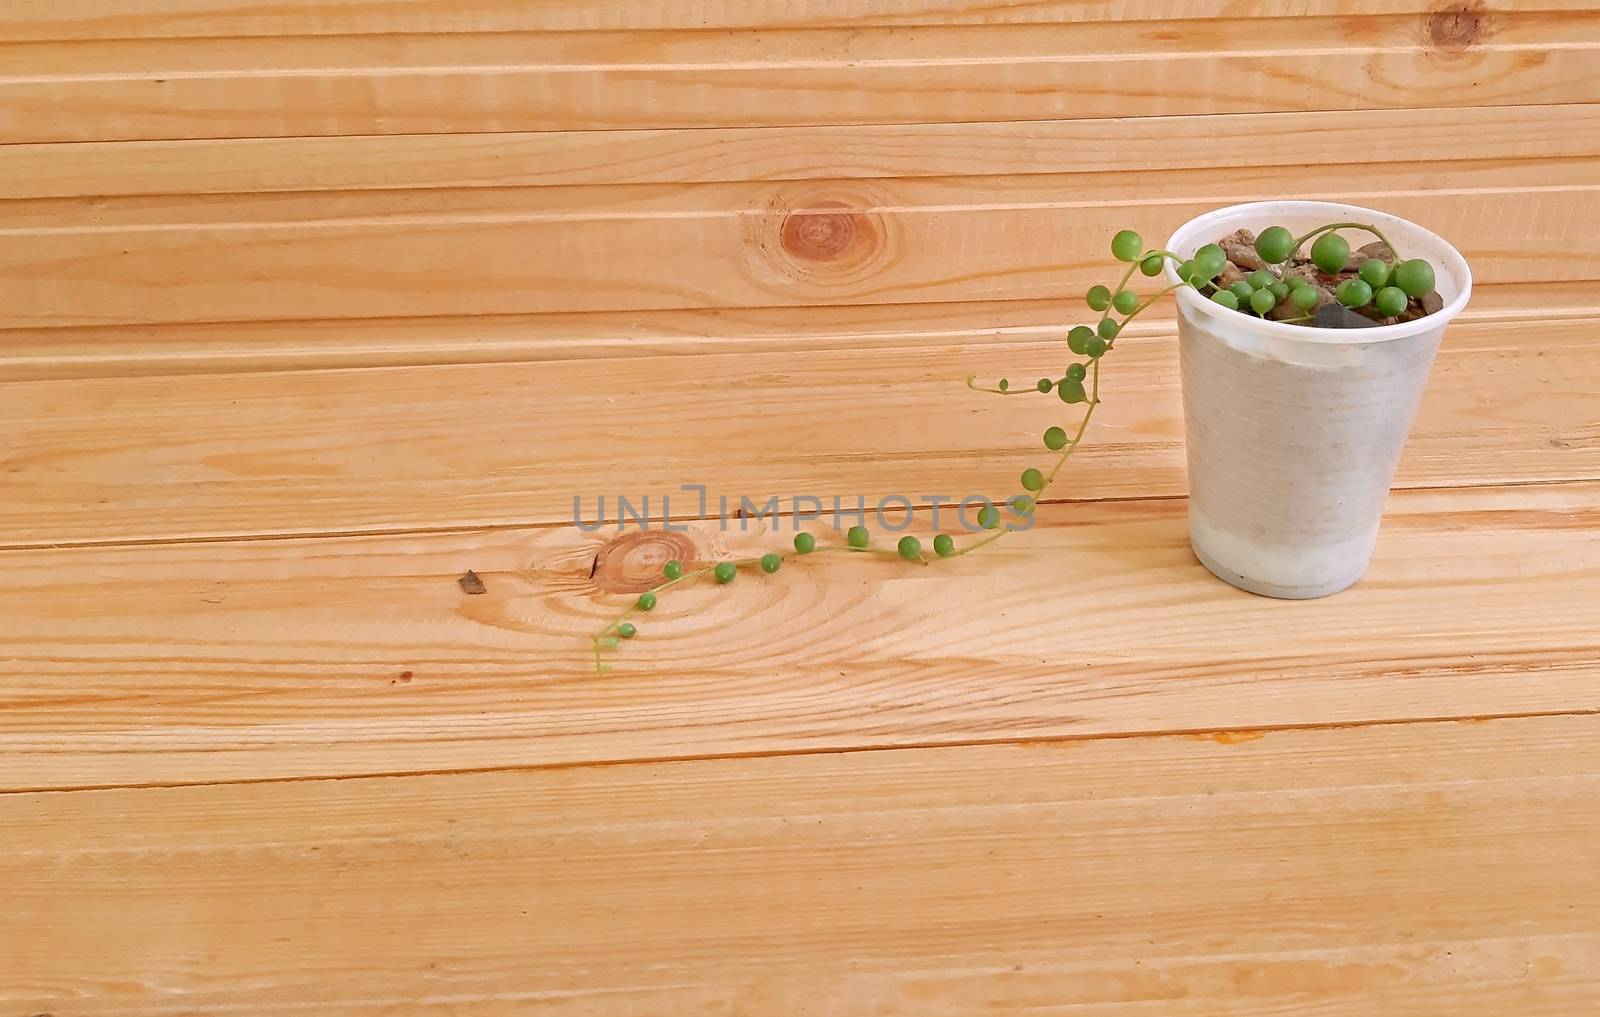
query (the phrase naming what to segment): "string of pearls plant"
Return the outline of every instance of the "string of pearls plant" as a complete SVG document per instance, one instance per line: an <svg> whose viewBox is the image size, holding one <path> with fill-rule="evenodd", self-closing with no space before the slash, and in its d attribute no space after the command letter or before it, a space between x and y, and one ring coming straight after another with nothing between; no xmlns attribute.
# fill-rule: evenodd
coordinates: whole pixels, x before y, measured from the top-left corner
<svg viewBox="0 0 1600 1017"><path fill-rule="evenodd" d="M1187 260L1167 250L1146 249L1139 233L1122 229L1111 240L1112 257L1128 266L1114 287L1095 285L1084 296L1089 309L1101 315L1096 324L1071 327L1065 341L1074 358L1059 378L1041 378L1028 387L1013 387L1006 377L987 387L968 375L966 385L973 390L1004 396L1054 394L1060 402L1083 410L1071 430L1053 424L1042 433L1042 446L1056 456L1044 466L1024 469L1019 478L1022 491L1003 502L1019 517L1029 516L1081 443L1100 401L1101 364L1129 323L1168 294L1187 285L1230 310L1261 317L1291 304L1307 313L1325 298L1304 277L1259 271L1225 286L1217 278L1230 263L1221 245L1208 243ZM641 634L637 620L657 609L662 594L672 589L708 579L720 584L732 583L743 571L773 576L791 558L821 554L872 554L924 566L961 557L997 542L1018 527L1001 521L999 510L991 502L979 510L977 520L984 533L963 545L946 532L931 541L931 556L917 536L901 536L893 548L874 545L871 532L863 525L849 527L842 543L823 543L811 532L796 533L791 550L723 561L690 570L675 559L664 564L660 581L614 615L592 636L595 667L606 672L605 654ZM1387 246L1394 263L1374 256L1361 264L1358 276L1340 282L1335 292L1338 302L1355 310L1372 305L1379 314L1401 314L1410 299L1432 292L1435 278L1431 265L1419 259L1403 261L1374 225L1332 222L1297 238L1283 226L1268 227L1254 241L1254 251L1263 262L1275 266L1291 262L1305 243L1314 240L1309 257L1320 272L1346 272L1351 249L1337 229L1358 229L1374 235ZM1143 299L1128 287L1136 272L1151 279L1160 275L1168 261L1177 263L1179 281ZM1277 319L1303 325L1313 319L1307 314Z"/></svg>

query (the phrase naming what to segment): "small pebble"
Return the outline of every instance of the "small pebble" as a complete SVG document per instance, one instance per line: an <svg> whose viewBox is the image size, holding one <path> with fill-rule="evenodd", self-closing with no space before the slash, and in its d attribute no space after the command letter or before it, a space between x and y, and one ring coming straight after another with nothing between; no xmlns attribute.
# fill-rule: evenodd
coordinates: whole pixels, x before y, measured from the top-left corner
<svg viewBox="0 0 1600 1017"><path fill-rule="evenodd" d="M1241 229L1222 240L1220 244L1229 261L1246 272L1264 269L1268 266L1254 250L1255 235L1251 230Z"/></svg>

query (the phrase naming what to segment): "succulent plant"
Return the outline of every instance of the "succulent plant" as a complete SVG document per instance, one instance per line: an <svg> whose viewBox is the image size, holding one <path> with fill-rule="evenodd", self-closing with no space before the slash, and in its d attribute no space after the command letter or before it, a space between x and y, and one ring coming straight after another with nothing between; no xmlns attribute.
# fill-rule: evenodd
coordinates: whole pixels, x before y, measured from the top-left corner
<svg viewBox="0 0 1600 1017"><path fill-rule="evenodd" d="M1313 322L1312 312L1325 298L1307 279L1260 268L1223 286L1219 278L1231 261L1220 244L1205 244L1189 259L1165 250L1146 250L1140 234L1122 229L1111 240L1111 254L1127 266L1116 286L1095 285L1083 297L1088 308L1100 316L1093 325L1081 324L1067 330L1065 344L1072 357L1059 378L1041 378L1032 386L1013 387L1006 377L988 387L967 376L968 388L1003 396L1054 394L1060 402L1084 407L1072 430L1053 424L1042 433L1042 445L1055 459L1023 470L1018 481L1023 491L1002 502L1021 518L1031 514L1081 443L1100 400L1101 365L1131 321L1173 291L1190 286L1222 307L1261 318L1288 306L1305 313L1276 320L1293 325ZM989 501L976 514L981 534L963 545L952 534L940 533L933 539L931 559L916 536L903 536L892 548L873 545L871 532L864 524L850 527L841 543L823 543L811 532L796 533L792 550L722 561L687 572L679 561L667 561L658 582L610 620L593 636L596 668L605 671L603 653L640 633L632 618L655 609L660 593L710 576L719 584L731 583L742 570L774 575L786 559L820 553L864 553L927 565L964 556L996 542L1021 527L1001 521L999 510ZM1309 241L1311 262L1325 274L1344 273L1351 260L1351 248L1338 229L1362 230L1378 237L1391 258L1367 256L1354 277L1342 280L1334 290L1338 302L1352 309L1372 308L1378 315L1395 316L1405 312L1411 300L1434 292L1435 269L1423 259L1400 260L1397 250L1374 225L1343 222L1324 225L1297 238L1285 226L1269 226L1254 237L1253 252L1263 266L1286 266ZM1177 263L1179 281L1143 299L1128 287L1135 272L1154 279L1168 262Z"/></svg>

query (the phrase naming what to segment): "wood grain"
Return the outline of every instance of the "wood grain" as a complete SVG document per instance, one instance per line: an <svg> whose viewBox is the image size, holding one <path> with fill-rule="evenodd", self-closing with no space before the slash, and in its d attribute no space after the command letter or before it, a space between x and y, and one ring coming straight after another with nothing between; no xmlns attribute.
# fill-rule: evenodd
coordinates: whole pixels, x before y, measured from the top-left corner
<svg viewBox="0 0 1600 1017"><path fill-rule="evenodd" d="M714 28L818 28L1212 19L1240 21L1279 16L1412 15L1425 23L1446 21L1451 8L1414 0L1299 0L1291 5L1265 0L1018 0L700 0L587 0L583 3L514 0L349 0L336 4L290 0L54 0L50 4L13 3L0 8L0 38L18 41L422 33L695 29ZM1589 0L1496 0L1496 13L1587 10Z"/></svg>
<svg viewBox="0 0 1600 1017"><path fill-rule="evenodd" d="M574 495L582 496L586 519L600 494L660 497L690 483L707 484L710 498L804 494L853 497L1010 492L1022 467L1035 464L1044 427L1076 419L1057 400L1032 395L1011 400L965 390L960 380L969 372L1024 380L1060 374L1066 352L1059 342L983 339L976 343L858 350L849 342L810 354L742 353L417 368L218 375L190 381L156 377L10 384L0 405L0 432L9 435L0 463L9 496L0 503L0 547L283 533L359 532L572 520ZM1493 319L1454 326L1437 364L1397 482L1404 487L1600 478L1593 377L1600 376L1600 336L1589 319L1550 322L1527 344L1524 331ZM1076 498L1175 496L1184 492L1176 359L1171 337L1154 335L1126 346L1107 369L1106 397L1069 492Z"/></svg>
<svg viewBox="0 0 1600 1017"><path fill-rule="evenodd" d="M4 552L8 581L0 591L0 776L6 789L235 781L1107 735L1595 710L1599 675L1600 483L1397 493L1369 575L1349 593L1302 605L1247 596L1209 577L1188 549L1182 500L1045 505L1037 526L972 556L925 568L887 559L827 556L789 564L779 575L667 594L604 675L595 673L589 637L673 556L690 562L787 546L794 523L693 524L687 532L545 529ZM464 596L455 580L469 568L484 578L487 595ZM960 530L947 508L940 527Z"/></svg>
<svg viewBox="0 0 1600 1017"><path fill-rule="evenodd" d="M1163 115L1592 102L1600 98L1600 80L1591 72L1600 44L1600 11L1568 11L1437 22L1413 15L1258 19L1243 33L1235 19L1187 22L1180 31L1163 22L646 32L516 33L399 36L140 40L23 43L7 47L0 85L0 143L332 135L965 122Z"/></svg>
<svg viewBox="0 0 1600 1017"><path fill-rule="evenodd" d="M11 920L0 925L0 1006L9 1012L472 1014L838 1015L1120 1014L1361 1017L1574 1017L1600 1004L1600 717L1270 733L1258 739L1188 737L679 763L546 772L0 797L0 825L29 835L0 858Z"/></svg>
<svg viewBox="0 0 1600 1017"><path fill-rule="evenodd" d="M1210 187L1228 181L1230 169L1287 168L1380 161L1400 151L1419 164L1592 157L1600 150L1600 109L1591 104L1208 115L988 123L949 123L848 126L281 138L14 145L0 158L0 198L341 191L345 190L726 182L766 180L955 177L1177 170L1194 166L1196 147L1204 149ZM82 205L63 207L60 222L73 222Z"/></svg>
<svg viewBox="0 0 1600 1017"><path fill-rule="evenodd" d="M1396 210L1451 239L1486 282L1600 279L1600 254L1586 241L1600 215L1600 157L1538 162L1492 161L1445 164L1424 180L1410 163L1290 170L1268 167L1219 180L1212 173L1030 175L1001 177L403 191L62 199L10 203L0 245L0 328L184 322L497 314L1056 298L1112 280L1105 246L1114 230L1128 226L1159 242L1186 219L1224 203L1270 197L1328 198ZM1546 249L1569 252L1557 260L1533 253Z"/></svg>

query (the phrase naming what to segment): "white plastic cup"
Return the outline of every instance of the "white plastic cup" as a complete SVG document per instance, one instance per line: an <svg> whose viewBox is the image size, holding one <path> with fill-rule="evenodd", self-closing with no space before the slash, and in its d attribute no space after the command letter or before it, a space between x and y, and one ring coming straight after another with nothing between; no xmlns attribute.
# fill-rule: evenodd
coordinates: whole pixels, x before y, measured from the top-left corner
<svg viewBox="0 0 1600 1017"><path fill-rule="evenodd" d="M1472 277L1464 257L1440 237L1399 217L1353 206L1315 201L1267 201L1225 207L1190 220L1167 241L1166 249L1184 258L1244 227L1256 232L1280 224L1298 236L1326 223L1353 222L1376 225L1405 258L1423 257L1433 265L1443 310L1413 321L1361 329L1321 329L1270 321L1226 309L1188 287L1178 290L1179 334L1189 485L1189 532L1194 553L1211 572L1235 587L1274 598L1307 599L1331 595L1356 583L1368 568L1390 484L1445 328L1469 301ZM1341 230L1354 249L1378 239L1363 231ZM1167 280L1178 283L1176 266L1168 262Z"/></svg>

